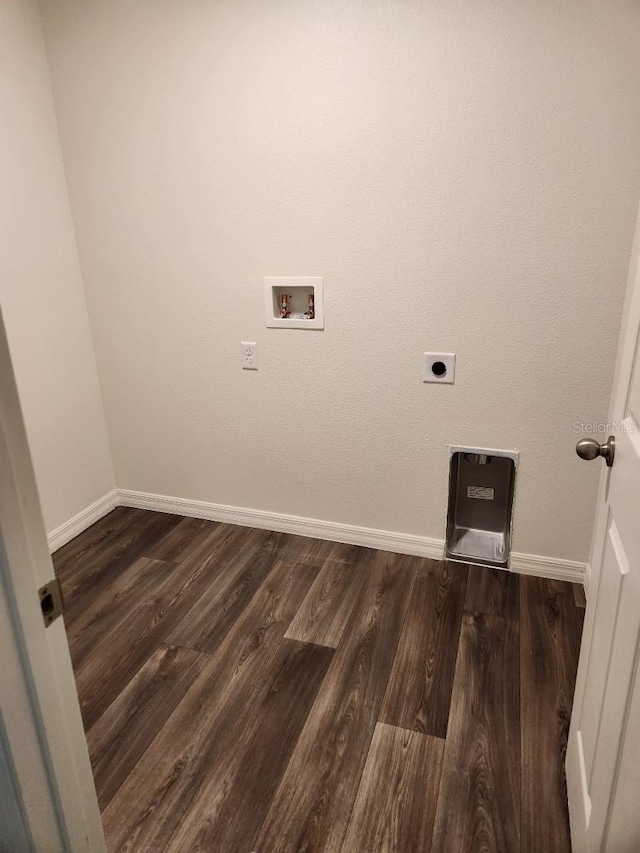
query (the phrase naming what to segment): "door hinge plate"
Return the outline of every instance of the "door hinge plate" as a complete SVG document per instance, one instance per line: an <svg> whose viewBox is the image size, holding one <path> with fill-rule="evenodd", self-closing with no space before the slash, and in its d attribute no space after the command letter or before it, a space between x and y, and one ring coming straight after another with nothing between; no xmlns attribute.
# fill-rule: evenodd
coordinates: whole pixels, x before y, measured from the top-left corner
<svg viewBox="0 0 640 853"><path fill-rule="evenodd" d="M60 584L58 580L54 578L49 582L39 589L39 599L45 627L51 625L58 617L62 615L64 608L62 594Z"/></svg>

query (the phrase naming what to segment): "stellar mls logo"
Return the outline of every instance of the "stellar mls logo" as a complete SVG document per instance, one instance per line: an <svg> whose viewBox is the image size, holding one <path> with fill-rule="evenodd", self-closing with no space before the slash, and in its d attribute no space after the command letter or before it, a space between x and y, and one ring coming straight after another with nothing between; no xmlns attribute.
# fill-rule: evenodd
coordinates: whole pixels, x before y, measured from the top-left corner
<svg viewBox="0 0 640 853"><path fill-rule="evenodd" d="M605 434L636 433L638 429L637 425L632 421L628 419L627 420L608 422L599 422L595 421L591 422L573 421L573 433Z"/></svg>

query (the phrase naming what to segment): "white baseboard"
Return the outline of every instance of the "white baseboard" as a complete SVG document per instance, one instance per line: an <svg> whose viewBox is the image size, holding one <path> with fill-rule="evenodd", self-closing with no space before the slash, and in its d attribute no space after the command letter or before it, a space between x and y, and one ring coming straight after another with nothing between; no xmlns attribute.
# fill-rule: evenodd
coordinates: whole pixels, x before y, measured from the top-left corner
<svg viewBox="0 0 640 853"><path fill-rule="evenodd" d="M53 531L48 535L49 547L52 552L61 547L119 505L175 514L304 536L434 559L442 559L444 555L444 540L411 534L406 534L258 510L242 508L128 490L117 489L109 493ZM589 576L588 564L573 561L513 552L511 556L510 567L513 572L547 578L587 584Z"/></svg>
<svg viewBox="0 0 640 853"><path fill-rule="evenodd" d="M170 513L322 539L441 560L444 555L444 541L440 539L381 530L258 510L248 509L127 490L117 490L119 505ZM586 563L513 552L511 556L511 571L545 578L584 583L587 575Z"/></svg>
<svg viewBox="0 0 640 853"><path fill-rule="evenodd" d="M355 545L442 560L444 548L443 540L409 534L405 534L258 510L248 509L126 490L118 490L118 500L121 505L200 518L232 524L270 530Z"/></svg>
<svg viewBox="0 0 640 853"><path fill-rule="evenodd" d="M52 553L78 535L115 508L118 504L118 495L116 490L114 489L69 520L48 534L48 541L50 552Z"/></svg>
<svg viewBox="0 0 640 853"><path fill-rule="evenodd" d="M510 562L511 571L520 574L584 584L587 571L587 564L558 558L552 558L527 554L512 551Z"/></svg>

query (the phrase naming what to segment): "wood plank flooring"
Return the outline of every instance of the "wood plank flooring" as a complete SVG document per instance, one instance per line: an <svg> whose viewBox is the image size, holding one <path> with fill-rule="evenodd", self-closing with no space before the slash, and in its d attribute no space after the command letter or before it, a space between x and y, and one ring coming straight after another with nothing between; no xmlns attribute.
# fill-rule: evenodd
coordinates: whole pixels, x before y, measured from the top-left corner
<svg viewBox="0 0 640 853"><path fill-rule="evenodd" d="M486 614L466 613L463 620L451 707L451 716L445 747L432 850L441 853L452 851L515 851L520 849L520 764L519 665L517 624L512 620Z"/></svg>
<svg viewBox="0 0 640 853"><path fill-rule="evenodd" d="M380 720L389 724L445 738L450 714L450 705L468 572L467 566L423 560L414 585L410 604L386 693Z"/></svg>
<svg viewBox="0 0 640 853"><path fill-rule="evenodd" d="M420 853L429 849L432 835L444 744L442 739L423 735L403 728L377 723L344 841L344 851L402 851L406 853Z"/></svg>
<svg viewBox="0 0 640 853"><path fill-rule="evenodd" d="M566 811L564 765L576 671L571 662L578 656L582 625L581 612L576 610L572 594L566 585L533 577L522 577L521 582L522 609L521 628L521 665L522 811L522 853L545 853L550 850L570 850L568 818ZM561 804L565 819L541 823L539 814L548 812L550 803Z"/></svg>
<svg viewBox="0 0 640 853"><path fill-rule="evenodd" d="M141 510L118 508L53 555L66 600L66 624L109 853L523 853L570 853L563 762L584 610L583 591L568 584Z"/></svg>

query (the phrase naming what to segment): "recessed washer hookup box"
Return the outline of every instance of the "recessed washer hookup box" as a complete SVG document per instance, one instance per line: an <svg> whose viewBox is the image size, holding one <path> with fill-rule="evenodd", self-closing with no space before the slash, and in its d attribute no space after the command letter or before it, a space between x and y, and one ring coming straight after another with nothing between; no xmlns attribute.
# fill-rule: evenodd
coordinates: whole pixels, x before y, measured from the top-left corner
<svg viewBox="0 0 640 853"><path fill-rule="evenodd" d="M517 452L474 448L451 447L449 493L446 540L446 557L455 561L508 569L511 546L511 531L517 457Z"/></svg>

